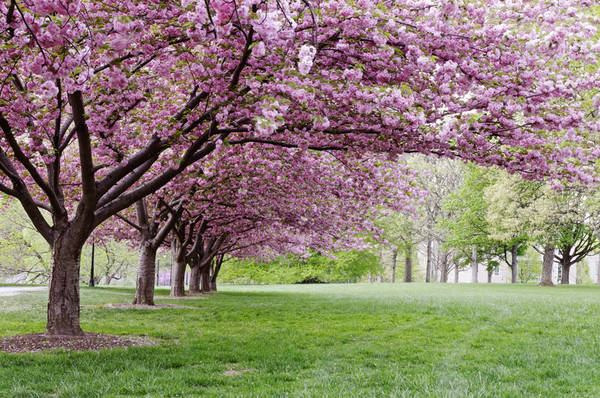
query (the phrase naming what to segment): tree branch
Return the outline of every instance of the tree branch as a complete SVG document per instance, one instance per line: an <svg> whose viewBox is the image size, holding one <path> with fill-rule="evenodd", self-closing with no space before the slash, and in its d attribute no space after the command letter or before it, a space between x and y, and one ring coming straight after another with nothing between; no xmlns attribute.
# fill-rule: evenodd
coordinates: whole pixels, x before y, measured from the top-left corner
<svg viewBox="0 0 600 398"><path fill-rule="evenodd" d="M156 160L157 156L154 156L146 161L145 163L140 166L125 178L117 185L113 186L108 192L100 198L98 202L97 207L101 207L106 204L118 197L118 196L124 192L139 180L154 163Z"/></svg>
<svg viewBox="0 0 600 398"><path fill-rule="evenodd" d="M12 132L12 130L7 120L0 114L0 126L4 133L4 135L10 146L18 162L22 164L32 177L36 183L46 195L54 212L57 214L62 214L66 211L60 204L57 196L50 186L41 176L36 168L31 162L28 156L25 155Z"/></svg>
<svg viewBox="0 0 600 398"><path fill-rule="evenodd" d="M249 143L259 143L282 147L289 148L299 148L299 145L275 140L260 138L256 138L251 137L237 140L232 140L228 141L229 144L234 145L239 145ZM339 151L347 151L347 148L340 146L331 145L327 145L319 146L311 145L306 148L313 150L322 151L334 150Z"/></svg>
<svg viewBox="0 0 600 398"><path fill-rule="evenodd" d="M83 100L81 91L78 90L67 96L73 112L73 117L78 141L82 188L82 198L78 210L78 215L80 214L86 219L94 217L94 212L97 201L97 193L94 172L94 168L89 130L85 118L85 113Z"/></svg>
<svg viewBox="0 0 600 398"><path fill-rule="evenodd" d="M118 213L116 213L115 216L126 223L134 228L139 231L143 230L142 229L141 227L133 222L127 218Z"/></svg>

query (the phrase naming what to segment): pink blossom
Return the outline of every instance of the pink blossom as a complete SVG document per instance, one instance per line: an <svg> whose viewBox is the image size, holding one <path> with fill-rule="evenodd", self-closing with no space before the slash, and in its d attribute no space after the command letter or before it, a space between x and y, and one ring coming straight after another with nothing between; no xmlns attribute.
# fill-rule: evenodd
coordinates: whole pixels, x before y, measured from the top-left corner
<svg viewBox="0 0 600 398"><path fill-rule="evenodd" d="M40 87L40 94L42 97L47 99L55 97L58 93L58 89L53 81L47 80L49 81L44 82Z"/></svg>
<svg viewBox="0 0 600 398"><path fill-rule="evenodd" d="M111 43L111 48L116 51L119 52L123 51L125 49L129 46L129 41L127 37L125 36L118 36L112 40Z"/></svg>

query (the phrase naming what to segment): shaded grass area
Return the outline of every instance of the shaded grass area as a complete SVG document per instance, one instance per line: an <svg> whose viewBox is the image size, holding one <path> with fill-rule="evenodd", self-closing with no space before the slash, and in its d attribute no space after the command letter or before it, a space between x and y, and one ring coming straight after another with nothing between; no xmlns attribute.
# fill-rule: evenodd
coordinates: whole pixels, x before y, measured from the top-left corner
<svg viewBox="0 0 600 398"><path fill-rule="evenodd" d="M82 288L82 326L87 331L121 335L148 336L161 342L156 347L139 347L98 352L52 352L20 355L0 353L0 397L118 397L139 396L162 397L384 397L595 397L600 396L600 288L575 286L550 288L498 285L357 284L352 285L226 286L217 294L202 300L160 300L156 302L197 307L192 309L128 310L102 308L102 304L130 302L134 290L119 288ZM46 292L36 292L10 297L0 297L0 336L43 331L44 327Z"/></svg>

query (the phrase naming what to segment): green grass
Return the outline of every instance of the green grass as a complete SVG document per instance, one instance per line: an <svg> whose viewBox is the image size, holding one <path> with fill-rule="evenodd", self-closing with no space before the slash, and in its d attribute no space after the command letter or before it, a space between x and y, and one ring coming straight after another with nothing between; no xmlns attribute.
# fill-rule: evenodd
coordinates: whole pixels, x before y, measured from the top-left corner
<svg viewBox="0 0 600 398"><path fill-rule="evenodd" d="M112 334L149 336L161 341L158 346L81 353L60 351L35 354L0 354L0 397L125 397L134 396L167 397L563 397L600 397L600 288L579 286L548 288L529 286L488 285L361 284L357 285L318 285L222 287L220 293L204 300L158 301L193 306L198 309L123 310L100 308L106 302L128 302L132 297L132 289L82 288L82 325L85 330ZM12 297L0 297L0 336L43 331L46 292L36 292ZM229 369L253 369L240 375L226 376L222 373Z"/></svg>

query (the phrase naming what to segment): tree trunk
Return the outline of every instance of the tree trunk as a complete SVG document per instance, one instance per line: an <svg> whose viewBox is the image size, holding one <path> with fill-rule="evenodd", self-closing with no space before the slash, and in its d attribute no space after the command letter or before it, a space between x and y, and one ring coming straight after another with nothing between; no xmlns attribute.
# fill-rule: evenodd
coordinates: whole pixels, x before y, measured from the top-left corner
<svg viewBox="0 0 600 398"><path fill-rule="evenodd" d="M146 240L142 240L139 251L138 266L136 282L136 290L133 304L146 305L154 305L154 295L155 273L156 254L157 250L151 243Z"/></svg>
<svg viewBox="0 0 600 398"><path fill-rule="evenodd" d="M426 264L426 278L425 283L430 283L431 281L432 267L432 241L431 237L428 237L427 240Z"/></svg>
<svg viewBox="0 0 600 398"><path fill-rule="evenodd" d="M488 269L487 272L487 283L492 283L492 281L493 269Z"/></svg>
<svg viewBox="0 0 600 398"><path fill-rule="evenodd" d="M205 266L201 271L201 292L204 293L210 293L211 287L210 268L210 264L209 266Z"/></svg>
<svg viewBox="0 0 600 398"><path fill-rule="evenodd" d="M459 265L457 264L455 264L454 275L454 283L459 283Z"/></svg>
<svg viewBox="0 0 600 398"><path fill-rule="evenodd" d="M80 297L79 286L80 260L83 243L79 244L78 240L71 238L71 231L67 230L58 234L52 245L52 268L49 292L49 298L47 316L46 335L62 335L79 336L83 334L80 324Z"/></svg>
<svg viewBox="0 0 600 398"><path fill-rule="evenodd" d="M391 274L391 283L395 283L396 270L397 262L397 249L393 249L392 254Z"/></svg>
<svg viewBox="0 0 600 398"><path fill-rule="evenodd" d="M406 249L405 269L404 282L408 282L406 283L412 282L412 247L408 246Z"/></svg>
<svg viewBox="0 0 600 398"><path fill-rule="evenodd" d="M443 283L447 283L448 279L448 273L449 275L447 260L445 260L442 264L440 278L440 282Z"/></svg>
<svg viewBox="0 0 600 398"><path fill-rule="evenodd" d="M569 275L570 267L571 265L567 262L563 262L561 265L561 284L569 284Z"/></svg>
<svg viewBox="0 0 600 398"><path fill-rule="evenodd" d="M176 260L173 268L173 278L171 290L171 296L176 297L181 297L185 296L185 278L186 262L183 260Z"/></svg>
<svg viewBox="0 0 600 398"><path fill-rule="evenodd" d="M215 259L215 263L213 268L212 269L210 288L211 291L217 291L217 278L223 263L223 259L224 255L220 255Z"/></svg>
<svg viewBox="0 0 600 398"><path fill-rule="evenodd" d="M200 288L200 284L201 274L199 268L201 268L197 265L196 265L192 267L191 268L189 283L189 293L192 294L197 294L201 293Z"/></svg>
<svg viewBox="0 0 600 398"><path fill-rule="evenodd" d="M518 258L517 254L518 246L516 244L512 246L511 251L511 283L517 283L518 279Z"/></svg>
<svg viewBox="0 0 600 398"><path fill-rule="evenodd" d="M542 270L542 274L541 279L538 285L541 286L554 286L552 279L552 275L554 260L554 252L555 250L553 246L547 244L544 248L543 261Z"/></svg>
<svg viewBox="0 0 600 398"><path fill-rule="evenodd" d="M472 283L478 283L478 270L477 257L477 253L475 248L473 248L472 253L472 266L471 264L472 270Z"/></svg>
<svg viewBox="0 0 600 398"><path fill-rule="evenodd" d="M447 283L448 279L449 269L449 264L448 262L449 260L447 251L443 255L442 260L440 266L440 282L443 283Z"/></svg>

